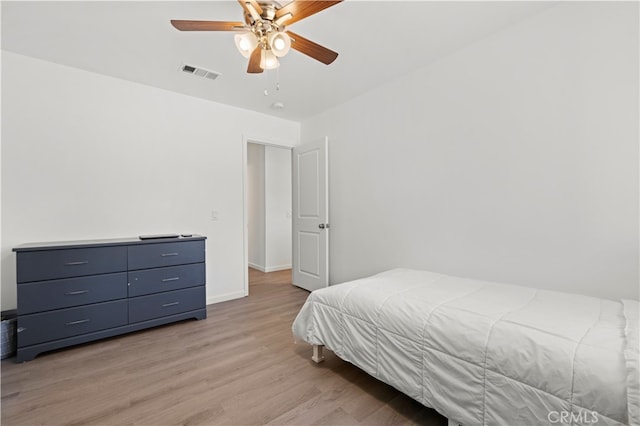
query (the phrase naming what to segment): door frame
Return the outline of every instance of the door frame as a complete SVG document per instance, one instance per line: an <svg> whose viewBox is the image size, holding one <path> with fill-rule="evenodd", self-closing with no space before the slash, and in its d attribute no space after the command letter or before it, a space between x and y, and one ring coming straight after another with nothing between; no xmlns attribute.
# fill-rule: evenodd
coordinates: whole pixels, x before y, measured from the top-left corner
<svg viewBox="0 0 640 426"><path fill-rule="evenodd" d="M245 297L249 295L249 281L248 270L249 266L248 259L248 190L247 161L248 143L287 149L292 151L294 146L299 145L299 141L290 141L274 140L269 138L255 137L243 134L242 137L242 174L243 196L243 263L244 267L243 274L243 288Z"/></svg>

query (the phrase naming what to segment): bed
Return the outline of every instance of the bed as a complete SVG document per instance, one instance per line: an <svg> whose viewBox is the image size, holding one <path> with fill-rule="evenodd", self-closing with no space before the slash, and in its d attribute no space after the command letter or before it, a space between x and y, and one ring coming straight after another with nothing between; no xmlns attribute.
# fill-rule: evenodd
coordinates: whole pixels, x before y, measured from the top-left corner
<svg viewBox="0 0 640 426"><path fill-rule="evenodd" d="M450 424L477 425L536 425L540 424L615 425L638 425L640 420L638 372L638 301L626 300L620 302L577 295L455 277L426 271L394 269L370 277L333 286L312 292L298 314L292 327L295 338L313 345L315 362L321 361L323 347L448 418Z"/></svg>

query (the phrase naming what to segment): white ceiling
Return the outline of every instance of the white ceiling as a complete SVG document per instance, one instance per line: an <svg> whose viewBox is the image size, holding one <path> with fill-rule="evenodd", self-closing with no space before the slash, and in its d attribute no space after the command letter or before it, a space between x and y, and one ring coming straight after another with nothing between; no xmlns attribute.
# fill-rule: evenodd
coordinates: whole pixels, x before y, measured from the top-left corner
<svg viewBox="0 0 640 426"><path fill-rule="evenodd" d="M397 78L419 67L553 5L549 2L417 1L367 1L347 0L291 26L292 31L340 53L337 61L327 66L293 50L282 60L280 69L255 75L246 74L246 60L236 51L232 32L179 32L170 25L170 19L242 21L242 10L237 1L42 1L2 1L2 49L13 52L214 101L298 121L344 102L376 86ZM223 74L215 80L198 78L179 71L183 63L203 67ZM285 109L275 110L269 106L276 101L285 103Z"/></svg>

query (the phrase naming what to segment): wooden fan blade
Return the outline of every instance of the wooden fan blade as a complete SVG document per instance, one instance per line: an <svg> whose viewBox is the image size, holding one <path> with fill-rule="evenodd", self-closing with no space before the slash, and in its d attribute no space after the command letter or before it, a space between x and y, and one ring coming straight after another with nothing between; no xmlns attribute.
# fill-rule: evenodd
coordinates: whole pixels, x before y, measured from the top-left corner
<svg viewBox="0 0 640 426"><path fill-rule="evenodd" d="M255 0L238 0L238 1L247 14L251 14L251 10L247 7L246 3L250 3L258 14L262 15L263 11L261 7L257 1Z"/></svg>
<svg viewBox="0 0 640 426"><path fill-rule="evenodd" d="M291 48L296 50L327 65L331 64L337 57L338 53L331 50L316 43L290 31L286 31L291 38Z"/></svg>
<svg viewBox="0 0 640 426"><path fill-rule="evenodd" d="M294 23L339 3L344 0L318 0L314 1L310 0L295 0L276 11L275 18L279 18L288 13L292 13L293 17L286 21L287 26Z"/></svg>
<svg viewBox="0 0 640 426"><path fill-rule="evenodd" d="M257 46L252 53L248 64L247 73L262 73L263 69L260 66L262 50L260 46Z"/></svg>
<svg viewBox="0 0 640 426"><path fill-rule="evenodd" d="M220 21L204 21L182 20L171 20L171 24L177 29L181 31L241 31L245 29L245 24L242 22Z"/></svg>

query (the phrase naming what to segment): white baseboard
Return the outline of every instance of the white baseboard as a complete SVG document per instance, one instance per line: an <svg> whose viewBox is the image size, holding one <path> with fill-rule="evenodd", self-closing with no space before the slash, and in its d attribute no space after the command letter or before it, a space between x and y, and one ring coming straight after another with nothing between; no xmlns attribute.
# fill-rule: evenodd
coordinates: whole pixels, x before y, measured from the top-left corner
<svg viewBox="0 0 640 426"><path fill-rule="evenodd" d="M292 265L288 264L290 265L284 265L269 267L268 266L264 272L272 272L290 269L292 268Z"/></svg>
<svg viewBox="0 0 640 426"><path fill-rule="evenodd" d="M220 295L213 297L208 297L206 301L207 306L208 305L223 302L225 301L237 299L245 297L245 295L244 291L240 291L242 292L225 293L227 294Z"/></svg>
<svg viewBox="0 0 640 426"><path fill-rule="evenodd" d="M282 265L269 267L265 267L260 265L252 264L254 263L249 263L248 265L250 268L258 270L265 273L278 271L290 269L292 268L292 265Z"/></svg>
<svg viewBox="0 0 640 426"><path fill-rule="evenodd" d="M249 262L248 265L250 268L255 269L262 272L266 272L265 267L260 265L259 265Z"/></svg>

